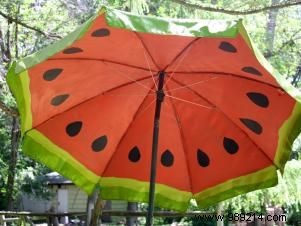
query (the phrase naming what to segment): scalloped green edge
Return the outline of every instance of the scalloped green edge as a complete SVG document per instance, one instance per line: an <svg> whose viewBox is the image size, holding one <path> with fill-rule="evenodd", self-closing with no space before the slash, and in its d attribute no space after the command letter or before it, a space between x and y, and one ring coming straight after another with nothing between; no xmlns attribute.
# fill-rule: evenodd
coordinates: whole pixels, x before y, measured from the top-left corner
<svg viewBox="0 0 301 226"><path fill-rule="evenodd" d="M75 159L68 153L52 142L40 132L34 129L27 132L24 137L23 142L23 150L25 154L38 161L43 163L53 170L58 172L64 176L70 179L78 186L82 189L89 194L93 194L92 193L96 185L99 183L100 177L98 176L88 169Z"/></svg>
<svg viewBox="0 0 301 226"><path fill-rule="evenodd" d="M110 26L119 28L128 29L133 31L165 35L177 35L197 37L235 37L238 32L238 25L242 20L213 20L179 19L165 18L146 16L140 15L136 15L122 11L109 9L104 7L103 9L107 9L106 12L106 18L107 22Z"/></svg>
<svg viewBox="0 0 301 226"><path fill-rule="evenodd" d="M84 166L63 149L52 142L38 130L33 129L27 132L24 137L23 144L23 150L26 155L46 165L50 168L58 172L62 175L70 179L78 186L90 195L98 184L101 186L101 194L103 199L124 199L130 201L135 201L148 202L148 196L149 182L144 182L131 179L103 177L98 176ZM190 192L182 191L162 184L156 183L156 196L155 205L161 207L174 209L180 211L185 211L187 208L192 195Z"/></svg>
<svg viewBox="0 0 301 226"><path fill-rule="evenodd" d="M105 199L116 200L120 199L124 199L130 201L148 202L149 182L144 182L133 179L120 178L110 177L102 177L100 181L101 191L101 196ZM164 185L165 184L156 183L155 198L155 206L158 206L169 209L173 209L179 211L186 211L188 207L190 199L192 198L192 192L183 191Z"/></svg>
<svg viewBox="0 0 301 226"><path fill-rule="evenodd" d="M18 109L21 121L21 129L22 135L28 130L32 128L32 121L31 100L31 95L29 87L30 83L30 79L26 70L17 75L14 72L17 63L13 63L11 66L6 79L12 93L13 93L18 106Z"/></svg>
<svg viewBox="0 0 301 226"><path fill-rule="evenodd" d="M300 134L301 130L301 104L297 102L293 110L291 115L285 122L282 126L279 131L279 137L276 155L275 156L274 161L280 168L280 170L283 175L284 171L284 168L287 161L289 160L293 143L297 136Z"/></svg>
<svg viewBox="0 0 301 226"><path fill-rule="evenodd" d="M278 71L271 66L271 65L264 57L254 44L251 39L242 23L240 23L239 32L247 43L253 52L258 61L276 80L285 91L292 97L296 100L295 106L293 108L290 116L285 121L280 128L278 132L279 137L276 152L274 159L274 163L280 170L283 174L286 162L288 161L291 153L291 148L294 141L301 131L301 92L291 85L287 80L283 78Z"/></svg>
<svg viewBox="0 0 301 226"><path fill-rule="evenodd" d="M232 179L213 187L207 189L201 192L194 195L195 200L196 199L197 203L200 208L205 208L213 204L235 196L255 190L270 187L276 185L278 181L277 172L277 168L273 165L266 168L253 173L252 173Z"/></svg>

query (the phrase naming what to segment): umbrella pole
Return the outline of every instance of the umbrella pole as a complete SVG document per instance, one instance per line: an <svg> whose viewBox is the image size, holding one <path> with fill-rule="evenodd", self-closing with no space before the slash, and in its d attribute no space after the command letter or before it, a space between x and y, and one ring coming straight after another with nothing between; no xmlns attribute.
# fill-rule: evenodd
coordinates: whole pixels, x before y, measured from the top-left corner
<svg viewBox="0 0 301 226"><path fill-rule="evenodd" d="M159 123L160 119L161 105L164 99L165 93L164 95L163 86L164 82L165 72L159 72L159 76L158 89L156 93L156 103L154 120L153 135L152 151L151 164L150 178L149 189L149 203L146 222L146 226L152 226L153 220L154 203L155 191L156 172L157 164L158 143L159 137Z"/></svg>

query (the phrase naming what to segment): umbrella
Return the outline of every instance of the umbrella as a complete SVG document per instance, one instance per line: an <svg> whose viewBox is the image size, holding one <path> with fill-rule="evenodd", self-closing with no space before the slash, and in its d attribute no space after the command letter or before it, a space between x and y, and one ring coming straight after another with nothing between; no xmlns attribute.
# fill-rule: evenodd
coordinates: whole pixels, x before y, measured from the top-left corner
<svg viewBox="0 0 301 226"><path fill-rule="evenodd" d="M283 171L285 163L289 159L291 144L300 131L301 95L277 73L254 47L241 21L168 19L133 15L104 7L99 12L67 37L24 59L12 64L7 77L8 84L16 99L20 114L23 137L23 149L26 154L64 175L89 194L100 184L103 199L122 199L133 201L150 202L147 224L151 225L154 205L180 211L186 210L190 200L195 199L199 207L206 207L222 200L253 190L277 185L277 169Z"/></svg>

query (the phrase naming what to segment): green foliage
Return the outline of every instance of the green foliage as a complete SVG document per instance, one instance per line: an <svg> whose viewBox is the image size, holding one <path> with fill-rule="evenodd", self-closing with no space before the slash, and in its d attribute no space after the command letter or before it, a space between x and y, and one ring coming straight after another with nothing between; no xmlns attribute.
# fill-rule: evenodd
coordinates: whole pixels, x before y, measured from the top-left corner
<svg viewBox="0 0 301 226"><path fill-rule="evenodd" d="M45 180L44 175L49 172L49 169L39 164L35 164L35 168L31 167L24 168L20 171L20 175L18 179L21 184L20 189L24 192L28 194L32 194L34 196L39 198L48 199L51 197L51 193L49 190Z"/></svg>
<svg viewBox="0 0 301 226"><path fill-rule="evenodd" d="M231 212L240 213L244 212L249 213L249 212L264 213L265 211L265 206L280 206L286 209L290 213L297 212L301 211L300 207L301 201L300 199L301 195L301 160L290 160L286 165L284 174L282 177L279 172L279 183L277 186L267 189L259 190L238 196L229 200L224 203L226 210Z"/></svg>

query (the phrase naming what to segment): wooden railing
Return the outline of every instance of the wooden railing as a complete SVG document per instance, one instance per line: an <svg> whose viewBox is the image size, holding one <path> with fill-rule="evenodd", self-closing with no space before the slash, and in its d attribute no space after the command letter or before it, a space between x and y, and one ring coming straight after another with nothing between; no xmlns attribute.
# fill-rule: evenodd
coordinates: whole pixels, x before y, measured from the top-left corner
<svg viewBox="0 0 301 226"><path fill-rule="evenodd" d="M79 212L57 213L44 213L22 212L16 212L0 211L0 226L7 226L6 223L10 222L14 222L18 225L29 225L34 226L33 220L32 222L33 217L37 217L45 222L50 226L59 226L58 220L59 218L68 216L69 217L76 217L80 218L85 219L86 215L86 212ZM202 215L214 215L217 213L212 212L196 211L190 212L186 212L180 213L182 212L160 211L154 212L154 217L172 218L177 217L185 217L198 218ZM103 210L101 214L104 216L108 215L111 216L134 217L146 217L147 212L143 211L123 211ZM257 222L255 218L253 222L236 222L230 225L241 226L255 225L258 226L268 226L276 224L277 225L284 225L284 222L269 222L264 220L262 221L258 221ZM83 225L83 223L79 225Z"/></svg>
<svg viewBox="0 0 301 226"><path fill-rule="evenodd" d="M5 215L0 215L0 226L6 226L7 224L5 223L15 222L20 220L20 218L6 218Z"/></svg>
<svg viewBox="0 0 301 226"><path fill-rule="evenodd" d="M0 211L0 226L6 226L6 223L11 222L15 222L19 225L26 225L26 223L30 225L34 225L31 219L33 217L38 217L43 220L49 225L58 226L58 218L63 217L85 217L87 212L79 212L57 213L44 213L22 212ZM154 217L165 217L169 218L178 217L194 217L197 215L212 215L216 213L196 211L192 212L182 212L184 213L165 211L159 211L154 213ZM137 217L146 217L147 213L146 211L124 211L102 210L102 216L108 215L111 216Z"/></svg>

